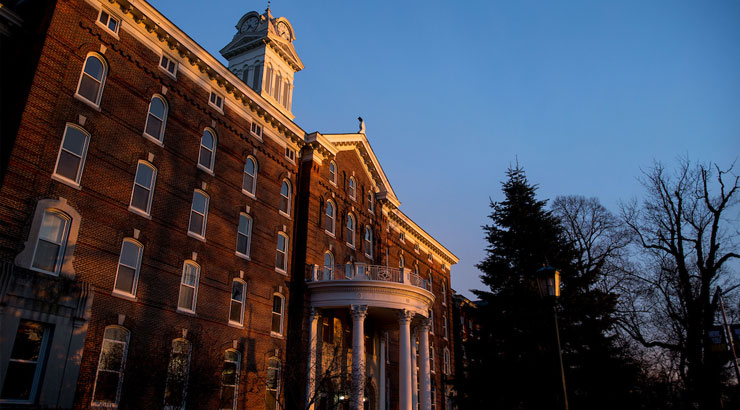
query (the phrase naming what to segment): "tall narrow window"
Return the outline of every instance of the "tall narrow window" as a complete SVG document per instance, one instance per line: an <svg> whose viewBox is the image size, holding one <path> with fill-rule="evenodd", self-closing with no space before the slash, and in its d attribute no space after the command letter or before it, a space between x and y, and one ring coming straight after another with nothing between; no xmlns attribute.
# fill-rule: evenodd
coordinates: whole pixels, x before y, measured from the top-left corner
<svg viewBox="0 0 740 410"><path fill-rule="evenodd" d="M450 375L451 371L451 364L450 353L449 349L446 347L444 348L443 357L443 366L444 366L443 370L445 375Z"/></svg>
<svg viewBox="0 0 740 410"><path fill-rule="evenodd" d="M336 209L333 202L329 199L326 203L325 218L325 231L333 235L335 234Z"/></svg>
<svg viewBox="0 0 740 410"><path fill-rule="evenodd" d="M272 95L279 103L282 103L281 98L281 93L282 77L279 71L276 75L275 81L274 88Z"/></svg>
<svg viewBox="0 0 740 410"><path fill-rule="evenodd" d="M8 365L0 398L0 403L30 404L35 401L40 383L43 365L46 358L50 333L50 328L43 324L26 320L22 320L19 324L8 360Z"/></svg>
<svg viewBox="0 0 740 410"><path fill-rule="evenodd" d="M205 237L207 218L209 198L205 193L199 190L194 190L193 199L191 207L189 226L189 232L201 238Z"/></svg>
<svg viewBox="0 0 740 410"><path fill-rule="evenodd" d="M256 160L251 156L247 158L244 168L243 184L242 189L244 193L254 196L256 191L256 187L257 175L258 170Z"/></svg>
<svg viewBox="0 0 740 410"><path fill-rule="evenodd" d="M283 90L282 103L286 108L290 109L289 104L290 87L290 83L286 80L283 86Z"/></svg>
<svg viewBox="0 0 740 410"><path fill-rule="evenodd" d="M273 70L271 65L268 65L266 69L264 83L264 88L267 93L271 95L272 91L273 74Z"/></svg>
<svg viewBox="0 0 740 410"><path fill-rule="evenodd" d="M329 180L331 183L336 185L336 163L332 160L329 165Z"/></svg>
<svg viewBox="0 0 740 410"><path fill-rule="evenodd" d="M246 291L246 283L245 283L239 279L234 279L232 283L232 289L230 303L230 307L229 322L241 326L243 325L244 310Z"/></svg>
<svg viewBox="0 0 740 410"><path fill-rule="evenodd" d="M324 255L323 280L332 280L332 273L334 266L334 260L333 256L331 252L327 251Z"/></svg>
<svg viewBox="0 0 740 410"><path fill-rule="evenodd" d="M102 407L117 408L119 403L124 373L125 362L127 354L130 332L124 328L119 326L109 326L105 329L93 391L92 405Z"/></svg>
<svg viewBox="0 0 740 410"><path fill-rule="evenodd" d="M252 225L252 220L250 216L244 213L240 213L238 226L236 252L240 256L249 258L250 254L251 237Z"/></svg>
<svg viewBox="0 0 740 410"><path fill-rule="evenodd" d="M442 326L443 324L443 333L444 339L448 339L448 328L447 317L446 313L443 313L443 318L442 316L443 321Z"/></svg>
<svg viewBox="0 0 740 410"><path fill-rule="evenodd" d="M194 313L196 308L197 296L200 272L200 266L192 260L185 260L183 267L178 304L178 310Z"/></svg>
<svg viewBox="0 0 740 410"><path fill-rule="evenodd" d="M131 209L140 211L146 215L150 215L151 204L153 191L156 179L157 171L152 164L145 161L139 161L132 190L130 205Z"/></svg>
<svg viewBox="0 0 740 410"><path fill-rule="evenodd" d="M164 399L164 410L184 410L186 406L187 386L188 381L191 352L191 346L190 342L184 339L175 339L172 343L172 349L167 374Z"/></svg>
<svg viewBox="0 0 740 410"><path fill-rule="evenodd" d="M150 103L145 128L145 136L151 137L158 142L162 142L163 139L167 116L167 106L162 96L154 95Z"/></svg>
<svg viewBox="0 0 740 410"><path fill-rule="evenodd" d="M403 255L400 255L399 258L399 268L404 269L405 267L405 259Z"/></svg>
<svg viewBox="0 0 740 410"><path fill-rule="evenodd" d="M79 187L83 170L90 138L90 134L78 126L68 123L66 126L56 163L55 170L53 177L62 181L73 185Z"/></svg>
<svg viewBox="0 0 740 410"><path fill-rule="evenodd" d="M276 270L284 273L287 272L287 256L288 236L281 232L278 234L276 250Z"/></svg>
<svg viewBox="0 0 740 410"><path fill-rule="evenodd" d="M114 292L130 296L135 296L143 250L143 245L131 238L127 238L123 240L115 282L114 288Z"/></svg>
<svg viewBox="0 0 740 410"><path fill-rule="evenodd" d="M224 354L224 358L223 369L221 375L221 393L219 410L237 410L237 405L238 389L240 368L241 358L241 354L237 351L233 349L227 349Z"/></svg>
<svg viewBox="0 0 740 410"><path fill-rule="evenodd" d="M272 321L271 332L277 335L282 335L283 331L283 322L284 300L283 296L278 294L274 294L273 298Z"/></svg>
<svg viewBox="0 0 740 410"><path fill-rule="evenodd" d="M428 331L432 334L434 334L434 313L433 309L429 309L429 324L430 330Z"/></svg>
<svg viewBox="0 0 740 410"><path fill-rule="evenodd" d="M291 194L292 190L290 182L286 180L283 180L281 186L280 197L279 210L285 214L290 216L290 208Z"/></svg>
<svg viewBox="0 0 740 410"><path fill-rule="evenodd" d="M447 295L446 288L447 290L446 281L443 277L441 280L441 287L442 305L446 306L447 302Z"/></svg>
<svg viewBox="0 0 740 410"><path fill-rule="evenodd" d="M434 347L430 342L430 348L429 346L430 352L429 351L430 367L430 371L432 372L436 372L435 359L435 352Z"/></svg>
<svg viewBox="0 0 740 410"><path fill-rule="evenodd" d="M365 227L364 240L364 249L366 256L372 259L373 257L373 242L372 229L368 226Z"/></svg>
<svg viewBox="0 0 740 410"><path fill-rule="evenodd" d="M202 135L200 147L198 165L203 169L209 172L213 172L216 147L217 141L214 133L210 129L205 129Z"/></svg>
<svg viewBox="0 0 740 410"><path fill-rule="evenodd" d="M53 209L46 209L44 213L33 257L32 267L37 270L54 275L58 275L62 265L70 227L71 218L66 214Z"/></svg>
<svg viewBox="0 0 740 410"><path fill-rule="evenodd" d="M107 71L107 65L101 56L94 54L90 54L87 57L81 74L77 89L76 95L91 103L98 108L102 94L105 83Z"/></svg>
<svg viewBox="0 0 740 410"><path fill-rule="evenodd" d="M372 191L368 191L367 196L367 200L368 210L372 213L374 213L374 195Z"/></svg>
<svg viewBox="0 0 740 410"><path fill-rule="evenodd" d="M278 401L280 393L281 364L279 359L276 357L272 357L268 359L268 363L266 375L266 381L265 410L279 410Z"/></svg>
<svg viewBox="0 0 740 410"><path fill-rule="evenodd" d="M346 240L347 244L351 247L355 247L355 236L356 224L354 216L352 214L348 214L346 224Z"/></svg>
<svg viewBox="0 0 740 410"><path fill-rule="evenodd" d="M349 195L350 199L355 200L356 200L356 193L357 189L356 184L354 177L350 177L349 184Z"/></svg>

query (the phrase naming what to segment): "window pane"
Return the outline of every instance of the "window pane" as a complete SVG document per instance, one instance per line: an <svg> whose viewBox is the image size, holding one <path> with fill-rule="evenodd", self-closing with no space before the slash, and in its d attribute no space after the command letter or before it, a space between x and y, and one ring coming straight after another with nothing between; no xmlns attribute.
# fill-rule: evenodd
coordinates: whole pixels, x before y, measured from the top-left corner
<svg viewBox="0 0 740 410"><path fill-rule="evenodd" d="M42 345L44 331L44 327L39 323L24 321L19 324L10 359L35 361L38 360Z"/></svg>
<svg viewBox="0 0 740 410"><path fill-rule="evenodd" d="M67 126L66 131L64 137L63 145L62 145L64 149L72 152L80 156L82 156L83 151L87 135L75 127Z"/></svg>
<svg viewBox="0 0 740 410"><path fill-rule="evenodd" d="M81 161L80 157L72 154L64 150L60 152L59 160L57 166L56 173L64 177L76 182L77 180L77 175L79 167Z"/></svg>
<svg viewBox="0 0 740 410"><path fill-rule="evenodd" d="M235 385L237 376L237 363L231 362L224 362L224 368L222 374L222 383L226 385ZM233 399L233 393L232 396Z"/></svg>
<svg viewBox="0 0 740 410"><path fill-rule="evenodd" d="M34 258L33 267L50 272L56 272L56 267L61 246L59 245L42 240L39 240Z"/></svg>
<svg viewBox="0 0 740 410"><path fill-rule="evenodd" d="M288 209L288 201L286 197L282 196L281 195L279 209L284 212L287 213Z"/></svg>
<svg viewBox="0 0 740 410"><path fill-rule="evenodd" d="M233 409L235 388L231 386L223 386L222 388L221 401L220 399L219 409L225 410L228 409Z"/></svg>
<svg viewBox="0 0 740 410"><path fill-rule="evenodd" d="M138 266L138 262L140 247L132 242L128 241L124 241L122 247L120 259L120 263L121 263L129 267L134 267L134 268Z"/></svg>
<svg viewBox="0 0 740 410"><path fill-rule="evenodd" d="M6 399L26 400L30 399L32 389L35 377L37 363L26 363L9 361L1 398Z"/></svg>
<svg viewBox="0 0 740 410"><path fill-rule="evenodd" d="M80 84L78 93L93 103L97 104L98 91L101 83L88 76L83 74Z"/></svg>
<svg viewBox="0 0 740 410"><path fill-rule="evenodd" d="M99 366L99 369L106 370L119 371L122 363L125 344L123 343L112 341L106 339L103 342Z"/></svg>
<svg viewBox="0 0 740 410"><path fill-rule="evenodd" d="M206 206L206 201L207 203L206 197L202 194L196 191L194 194L193 200L193 204L192 209L202 214L205 214Z"/></svg>
<svg viewBox="0 0 740 410"><path fill-rule="evenodd" d="M56 213L47 211L44 215L41 225L39 234L39 238L52 242L58 243L62 243L66 222L66 220Z"/></svg>
<svg viewBox="0 0 740 410"><path fill-rule="evenodd" d="M254 193L254 188L253 190L254 184L254 180L253 176L250 175L245 173L243 184L243 188L247 191L251 193Z"/></svg>
<svg viewBox="0 0 740 410"><path fill-rule="evenodd" d="M242 304L243 303L232 300L231 302L231 306L230 315L229 319L234 322L240 323L242 322L241 315L241 308Z"/></svg>
<svg viewBox="0 0 740 410"><path fill-rule="evenodd" d="M280 269L285 269L285 264L284 260L285 258L284 253L278 252L276 256L276 267Z"/></svg>
<svg viewBox="0 0 740 410"><path fill-rule="evenodd" d="M274 296L273 299L273 312L280 314L282 310L282 300L280 297L276 296Z"/></svg>
<svg viewBox="0 0 740 410"><path fill-rule="evenodd" d="M281 194L282 196L289 197L290 193L290 188L287 182L283 181L281 187Z"/></svg>
<svg viewBox="0 0 740 410"><path fill-rule="evenodd" d="M154 170L150 167L143 164L138 164L137 171L135 179L136 183L137 183L145 187L151 187L151 183L153 178Z"/></svg>
<svg viewBox="0 0 740 410"><path fill-rule="evenodd" d="M115 341L127 342L128 336L128 331L122 328L116 327L109 327L105 329L104 338Z"/></svg>
<svg viewBox="0 0 740 410"><path fill-rule="evenodd" d="M234 300L241 301L243 300L243 284L240 282L233 282L232 291L232 297L230 297Z"/></svg>
<svg viewBox="0 0 740 410"><path fill-rule="evenodd" d="M135 208L139 209L145 212L148 212L149 193L150 191L138 185L135 185L133 190L132 197L131 206Z"/></svg>
<svg viewBox="0 0 740 410"><path fill-rule="evenodd" d="M285 237L282 235L278 235L277 249L282 252L285 252Z"/></svg>
<svg viewBox="0 0 740 410"><path fill-rule="evenodd" d="M193 310L193 304L194 288L189 287L184 285L181 285L179 300L178 305L179 307L190 310Z"/></svg>
<svg viewBox="0 0 740 410"><path fill-rule="evenodd" d="M155 96L152 100L150 108L150 113L151 113L157 117L157 118L162 119L164 118L165 106L161 99Z"/></svg>
<svg viewBox="0 0 740 410"><path fill-rule="evenodd" d="M106 24L108 20L109 16L107 12L103 11L101 11L100 17L100 21L101 23Z"/></svg>
<svg viewBox="0 0 740 410"><path fill-rule="evenodd" d="M191 217L189 230L194 233L201 235L202 235L203 221L203 216L197 213L193 212L191 212Z"/></svg>
<svg viewBox="0 0 740 410"><path fill-rule="evenodd" d="M118 275L116 280L115 289L117 289L127 293L133 293L133 286L135 274L135 269L121 265L119 265Z"/></svg>
<svg viewBox="0 0 740 410"><path fill-rule="evenodd" d="M245 172L250 175L254 175L255 167L254 161L251 159L247 159L245 166Z"/></svg>
<svg viewBox="0 0 740 410"><path fill-rule="evenodd" d="M183 283L194 287L196 284L198 271L197 267L189 263L185 265L183 273L183 277L182 281Z"/></svg>
<svg viewBox="0 0 740 410"><path fill-rule="evenodd" d="M117 390L119 383L120 374L117 372L106 372L102 371L98 372L93 401L98 402L115 403Z"/></svg>
<svg viewBox="0 0 740 410"><path fill-rule="evenodd" d="M92 77L98 80L102 80L103 73L104 71L104 67L101 61L95 57L91 56L87 58L85 65L84 72L88 74Z"/></svg>
<svg viewBox="0 0 740 410"><path fill-rule="evenodd" d="M272 332L279 333L281 332L280 325L281 320L281 316L278 314L273 314L272 319Z"/></svg>
<svg viewBox="0 0 740 410"><path fill-rule="evenodd" d="M159 139L163 122L159 119L150 114L148 117L145 131L149 135Z"/></svg>
<svg viewBox="0 0 740 410"><path fill-rule="evenodd" d="M237 238L237 251L242 254L246 255L247 254L247 250L248 238L240 233Z"/></svg>
<svg viewBox="0 0 740 410"><path fill-rule="evenodd" d="M199 162L201 165L209 169L210 169L211 165L211 151L205 147L201 147L200 151Z"/></svg>
<svg viewBox="0 0 740 410"><path fill-rule="evenodd" d="M213 147L213 135L207 130L205 130L202 136L201 144L206 147L210 149L214 148Z"/></svg>

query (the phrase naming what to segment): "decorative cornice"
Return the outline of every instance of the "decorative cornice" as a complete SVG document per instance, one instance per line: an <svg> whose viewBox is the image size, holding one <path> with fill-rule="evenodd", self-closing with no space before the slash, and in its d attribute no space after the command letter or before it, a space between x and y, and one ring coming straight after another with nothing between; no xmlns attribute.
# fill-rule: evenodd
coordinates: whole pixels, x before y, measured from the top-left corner
<svg viewBox="0 0 740 410"><path fill-rule="evenodd" d="M393 209L389 214L390 219L399 225L418 240L434 251L439 257L451 265L456 264L460 259L447 249L404 214L398 209Z"/></svg>

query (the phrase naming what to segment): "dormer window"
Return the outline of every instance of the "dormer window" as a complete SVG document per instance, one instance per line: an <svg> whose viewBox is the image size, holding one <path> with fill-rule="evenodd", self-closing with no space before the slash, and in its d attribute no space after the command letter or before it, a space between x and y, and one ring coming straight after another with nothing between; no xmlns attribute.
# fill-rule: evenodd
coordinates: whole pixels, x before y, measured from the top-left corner
<svg viewBox="0 0 740 410"><path fill-rule="evenodd" d="M160 67L172 76L174 77L176 76L177 68L177 63L166 55L162 55L160 62Z"/></svg>
<svg viewBox="0 0 740 410"><path fill-rule="evenodd" d="M285 150L285 155L291 162L295 162L295 150L289 147L286 147Z"/></svg>
<svg viewBox="0 0 740 410"><path fill-rule="evenodd" d="M104 27L115 35L117 35L119 30L120 24L120 20L117 18L112 16L107 12L101 9L98 21L99 24Z"/></svg>
<svg viewBox="0 0 740 410"><path fill-rule="evenodd" d="M262 126L261 126L255 122L252 122L251 127L251 133L256 136L260 138L262 138Z"/></svg>
<svg viewBox="0 0 740 410"><path fill-rule="evenodd" d="M209 104L220 111L221 112L223 112L223 97L213 91L212 90L210 96L209 100Z"/></svg>

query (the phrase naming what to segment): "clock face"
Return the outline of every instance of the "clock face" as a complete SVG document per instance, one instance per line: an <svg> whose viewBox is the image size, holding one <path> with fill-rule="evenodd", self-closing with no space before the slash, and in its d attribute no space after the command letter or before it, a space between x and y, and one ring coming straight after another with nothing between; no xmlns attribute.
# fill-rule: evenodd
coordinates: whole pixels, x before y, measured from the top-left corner
<svg viewBox="0 0 740 410"><path fill-rule="evenodd" d="M278 35L286 40L290 40L290 31L288 27L285 23L281 21L281 22L278 23L277 28L277 33Z"/></svg>
<svg viewBox="0 0 740 410"><path fill-rule="evenodd" d="M245 22L242 26L242 32L250 32L254 31L257 27L259 21L257 17L255 16L250 16Z"/></svg>

